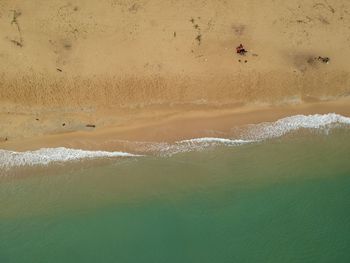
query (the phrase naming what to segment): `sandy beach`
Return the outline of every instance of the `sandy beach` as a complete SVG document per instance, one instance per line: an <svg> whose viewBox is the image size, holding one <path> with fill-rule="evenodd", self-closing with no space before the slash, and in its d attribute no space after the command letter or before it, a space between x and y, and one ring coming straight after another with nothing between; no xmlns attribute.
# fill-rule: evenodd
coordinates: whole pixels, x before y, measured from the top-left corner
<svg viewBox="0 0 350 263"><path fill-rule="evenodd" d="M350 62L350 0L16 0L0 0L0 263L96 263L141 263L156 262L179 263L211 262L308 263L350 262Z"/></svg>
<svg viewBox="0 0 350 263"><path fill-rule="evenodd" d="M66 132L59 130L45 134L34 135L1 142L0 145L2 149L21 151L31 150L46 147L62 147L84 149L88 150L127 151L143 153L143 149L129 143L132 142L164 142L171 143L182 140L204 137L235 137L234 127L243 127L249 124L258 124L264 122L272 122L285 117L301 114L305 115L334 113L350 117L350 99L346 99L335 101L274 106L269 105L253 106L242 106L222 108L202 109L186 109L182 108L169 110L161 109L138 110L129 115L122 112L97 112L94 117L98 124L95 128L83 126L79 129ZM108 117L113 115L125 117L120 119L118 124L108 124ZM70 117L81 122L90 118L77 114ZM31 125L29 131L33 134L43 132ZM52 122L48 121L48 129L52 128ZM106 123L100 127L99 123Z"/></svg>
<svg viewBox="0 0 350 263"><path fill-rule="evenodd" d="M337 113L349 116L350 73L347 59L350 55L350 4L345 0L327 1L300 1L289 3L282 1L227 1L115 1L41 1L5 0L0 2L0 60L0 149L23 150L60 146L115 150L123 140L150 141L167 141L206 136L213 130L224 133L238 125L268 121L296 114ZM236 53L236 46L243 44L248 53L241 55Z"/></svg>

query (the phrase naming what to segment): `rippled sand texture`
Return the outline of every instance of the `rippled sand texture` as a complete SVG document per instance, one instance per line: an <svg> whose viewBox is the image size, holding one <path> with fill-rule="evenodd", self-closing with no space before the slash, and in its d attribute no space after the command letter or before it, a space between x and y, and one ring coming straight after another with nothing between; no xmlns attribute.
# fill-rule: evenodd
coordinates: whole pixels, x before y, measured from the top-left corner
<svg viewBox="0 0 350 263"><path fill-rule="evenodd" d="M43 1L3 0L0 5L1 35L2 44L0 48L1 64L1 76L0 99L4 101L33 105L58 106L115 105L124 106L176 102L191 102L199 100L214 102L277 100L294 96L306 99L349 93L349 72L347 58L350 54L349 42L350 3L344 0L328 1L264 1L251 0L243 1L158 1L114 1L89 1L77 0L68 2L59 0ZM242 42L248 51L244 58L236 54L235 48ZM318 56L331 58L328 64L318 60Z"/></svg>
<svg viewBox="0 0 350 263"><path fill-rule="evenodd" d="M86 125L99 123L97 128L122 124L129 125L131 119L138 121L143 118L143 110L157 107L159 113L177 107L184 110L188 108L229 107L233 108L253 103L277 104L311 102L338 98L349 95L350 79L348 61L350 54L350 2L345 0L323 1L263 1L252 0L242 1L198 1L194 0L166 1L155 0L119 1L76 0L67 2L60 0L43 1L3 0L0 4L0 121L0 142L38 135L86 130ZM236 48L241 42L248 51L244 57L236 53Z"/></svg>

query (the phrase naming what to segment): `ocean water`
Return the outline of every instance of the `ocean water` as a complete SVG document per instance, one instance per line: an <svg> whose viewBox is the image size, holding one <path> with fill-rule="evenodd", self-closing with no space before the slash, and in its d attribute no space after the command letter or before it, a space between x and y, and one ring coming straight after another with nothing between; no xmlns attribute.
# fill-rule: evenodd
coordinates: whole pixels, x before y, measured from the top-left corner
<svg viewBox="0 0 350 263"><path fill-rule="evenodd" d="M0 179L0 262L194 262L350 262L350 137L349 118L333 114L312 116L294 116L272 123L243 127L239 137L233 138L200 138L178 142L174 144L143 144L144 156L136 156L125 153L88 152L62 148L20 153L0 151L0 165L2 172Z"/></svg>

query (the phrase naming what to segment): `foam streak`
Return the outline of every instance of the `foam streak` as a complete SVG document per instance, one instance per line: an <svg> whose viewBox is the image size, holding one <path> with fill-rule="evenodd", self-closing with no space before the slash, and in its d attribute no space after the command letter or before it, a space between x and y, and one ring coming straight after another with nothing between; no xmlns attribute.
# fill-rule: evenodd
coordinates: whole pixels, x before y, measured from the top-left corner
<svg viewBox="0 0 350 263"><path fill-rule="evenodd" d="M7 168L15 166L36 165L46 165L55 162L63 162L77 160L87 158L115 157L133 157L139 155L134 155L129 153L121 152L94 151L89 151L77 149L73 149L62 147L57 148L43 148L35 151L17 152L4 150L0 150L0 168Z"/></svg>
<svg viewBox="0 0 350 263"><path fill-rule="evenodd" d="M314 129L333 128L336 124L350 125L350 118L340 115L333 113L328 114L302 115L297 115L284 118L280 119L275 122L270 122L253 125L248 126L242 138L256 140L262 140L272 138L280 137L288 133L301 129Z"/></svg>
<svg viewBox="0 0 350 263"><path fill-rule="evenodd" d="M331 129L338 126L347 127L350 125L350 118L330 112L329 114L301 115L290 116L276 121L250 125L241 128L241 137L234 139L209 137L197 138L178 141L172 144L161 142L126 142L129 144L135 146L138 152L146 152L157 155L164 156L170 156L177 153L200 150L210 147L221 146L237 146L283 136L288 133L301 129ZM18 152L0 150L0 168L9 168L14 166L37 165L46 165L55 162L63 162L89 158L118 157L130 157L141 156L123 152L89 151L61 147L59 148L45 148L34 151Z"/></svg>

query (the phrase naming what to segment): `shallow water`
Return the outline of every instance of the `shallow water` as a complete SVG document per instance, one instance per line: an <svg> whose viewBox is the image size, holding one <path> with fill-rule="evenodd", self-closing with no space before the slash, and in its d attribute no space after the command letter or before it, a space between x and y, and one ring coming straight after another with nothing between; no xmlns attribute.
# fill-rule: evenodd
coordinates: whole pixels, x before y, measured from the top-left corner
<svg viewBox="0 0 350 263"><path fill-rule="evenodd" d="M301 132L275 139L233 147L218 147L197 151L177 154L169 157L148 157L98 162L91 161L33 169L21 169L21 175L0 177L0 262L204 262L350 262L350 228L350 129L337 128L327 132Z"/></svg>

